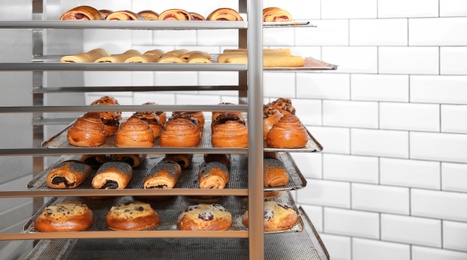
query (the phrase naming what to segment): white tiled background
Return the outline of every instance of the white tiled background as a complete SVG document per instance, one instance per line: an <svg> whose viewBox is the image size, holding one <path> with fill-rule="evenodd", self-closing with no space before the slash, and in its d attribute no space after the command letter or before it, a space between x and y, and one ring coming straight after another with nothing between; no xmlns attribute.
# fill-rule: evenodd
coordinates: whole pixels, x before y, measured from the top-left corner
<svg viewBox="0 0 467 260"><path fill-rule="evenodd" d="M298 202L303 206L319 231L333 260L356 260L393 259L412 260L441 259L467 259L467 147L467 26L467 0L302 0L284 1L264 0L264 6L279 6L290 10L296 19L309 19L318 28L270 29L264 30L264 44L268 47L289 47L296 55L311 56L339 65L339 70L331 72L282 73L267 72L264 76L265 101L281 97L292 98L299 116L313 134L324 146L324 152L319 154L293 154L309 185L296 193ZM133 48L144 50L155 47L168 50L183 47L216 52L236 45L238 35L233 31L218 31L100 32L93 31L85 34L85 48L106 47L115 52ZM157 72L120 74L109 81L102 82L102 73L88 73L85 79L88 85L111 84L163 85L178 84L236 84L236 73L192 72L180 77L178 73ZM149 99L164 104L198 104L237 100L234 92L206 93L191 92L179 94L168 93L128 94L121 96L121 103L142 103ZM204 14L220 6L238 7L236 1L214 1L201 5L188 1L162 2L158 5L134 0L129 8L136 10L157 6L157 11L179 4ZM113 6L126 7L119 1L113 1ZM87 102L99 95L87 96Z"/></svg>

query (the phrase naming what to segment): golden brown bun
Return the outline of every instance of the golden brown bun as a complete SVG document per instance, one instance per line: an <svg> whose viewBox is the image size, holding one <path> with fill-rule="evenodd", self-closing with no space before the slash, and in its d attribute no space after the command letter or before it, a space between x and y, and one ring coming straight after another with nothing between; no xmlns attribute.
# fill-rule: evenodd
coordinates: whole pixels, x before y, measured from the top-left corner
<svg viewBox="0 0 467 260"><path fill-rule="evenodd" d="M132 116L144 121L148 123L153 132L154 138L155 138L159 137L162 131L163 126L159 118L154 111L138 111L140 112L135 112Z"/></svg>
<svg viewBox="0 0 467 260"><path fill-rule="evenodd" d="M230 168L231 163L230 162L230 158L231 158L230 154L204 154L203 158L206 163L213 162L219 162Z"/></svg>
<svg viewBox="0 0 467 260"><path fill-rule="evenodd" d="M156 226L160 224L160 219L158 215L154 209L147 203L136 201L129 202L124 202L112 207L106 216L106 223L109 228L113 230L143 230L151 228Z"/></svg>
<svg viewBox="0 0 467 260"><path fill-rule="evenodd" d="M192 162L193 154L166 154L163 160L164 161L172 161L177 163L180 165L181 169L186 169L190 167Z"/></svg>
<svg viewBox="0 0 467 260"><path fill-rule="evenodd" d="M143 17L142 17L138 14L128 10L120 10L122 11L117 11L113 12L106 17L105 19L108 20L143 20Z"/></svg>
<svg viewBox="0 0 467 260"><path fill-rule="evenodd" d="M206 19L206 20L215 21L243 21L243 19L237 11L233 9L229 8L218 8L210 13Z"/></svg>
<svg viewBox="0 0 467 260"><path fill-rule="evenodd" d="M88 6L82 5L84 6L79 6L71 9L61 15L60 20L102 20L102 16L98 10L90 6Z"/></svg>
<svg viewBox="0 0 467 260"><path fill-rule="evenodd" d="M144 19L142 20L158 20L159 16L159 14L151 10L144 10L137 13Z"/></svg>
<svg viewBox="0 0 467 260"><path fill-rule="evenodd" d="M192 17L188 11L181 9L170 9L163 11L159 16L159 20L174 20L185 21L192 20Z"/></svg>
<svg viewBox="0 0 467 260"><path fill-rule="evenodd" d="M184 63L184 62L181 58L181 56L189 52L189 50L185 49L177 49L170 51L163 54L158 60L159 63Z"/></svg>
<svg viewBox="0 0 467 260"><path fill-rule="evenodd" d="M130 117L126 122L122 123L119 129L115 135L115 145L118 147L154 147L154 135L152 130L149 126L147 122L134 117Z"/></svg>
<svg viewBox="0 0 467 260"><path fill-rule="evenodd" d="M80 161L88 165L92 168L95 169L99 167L104 163L110 161L110 157L106 155L102 155L98 154L92 155L87 154L81 156Z"/></svg>
<svg viewBox="0 0 467 260"><path fill-rule="evenodd" d="M102 145L105 141L106 137L106 134L104 130L104 124L101 119L98 113L93 112L89 112L76 119L72 126L68 129L67 134L67 139L70 144L74 146L85 147L94 147Z"/></svg>
<svg viewBox="0 0 467 260"><path fill-rule="evenodd" d="M46 182L47 186L51 188L75 188L81 184L90 175L91 171L91 167L84 163L83 162L70 160L62 162L56 165L51 169L47 175Z"/></svg>
<svg viewBox="0 0 467 260"><path fill-rule="evenodd" d="M207 19L202 15L198 13L194 12L190 12L188 13L192 16L192 20L196 20L200 21L205 20Z"/></svg>
<svg viewBox="0 0 467 260"><path fill-rule="evenodd" d="M229 229L232 224L232 218L231 213L227 211L224 207L218 204L199 204L190 206L181 213L178 218L178 225L181 230L192 230L196 231L211 230L225 230Z"/></svg>
<svg viewBox="0 0 467 260"><path fill-rule="evenodd" d="M100 9L99 12L104 20L108 17L107 16L111 14L112 12L113 14L113 11L106 9Z"/></svg>
<svg viewBox="0 0 467 260"><path fill-rule="evenodd" d="M187 117L176 116L172 116L167 122L161 134L160 139L160 147L195 147L199 144L201 135L199 122L198 120L198 125Z"/></svg>
<svg viewBox="0 0 467 260"><path fill-rule="evenodd" d="M100 58L107 56L111 55L110 54L109 52L102 48L98 48L87 52L79 53L74 55L64 56L60 59L61 62L66 63L76 63L93 62Z"/></svg>
<svg viewBox="0 0 467 260"><path fill-rule="evenodd" d="M268 133L267 136L266 142L269 147L276 148L301 148L305 147L308 141L308 133L306 129L297 117L293 114L287 113L274 125Z"/></svg>
<svg viewBox="0 0 467 260"><path fill-rule="evenodd" d="M100 117L104 124L104 129L106 133L107 136L111 136L115 135L116 131L117 131L120 123L121 115L121 111L112 111L108 112L99 112ZM112 96L102 96L102 97L92 102L91 105L96 106L118 106L119 102Z"/></svg>
<svg viewBox="0 0 467 260"><path fill-rule="evenodd" d="M282 118L282 114L276 109L267 105L263 105L263 139L266 140L267 136L268 133L273 126L275 124Z"/></svg>
<svg viewBox="0 0 467 260"><path fill-rule="evenodd" d="M275 187L282 186L288 184L289 180L289 176L286 171L284 163L281 160L273 158L264 158L264 187Z"/></svg>
<svg viewBox="0 0 467 260"><path fill-rule="evenodd" d="M298 214L288 205L283 203L279 203L274 201L264 201L264 231L279 231L291 228L297 224L298 218ZM243 224L248 227L249 223L248 216L248 210L243 217Z"/></svg>
<svg viewBox="0 0 467 260"><path fill-rule="evenodd" d="M140 166L143 162L147 156L147 154L115 154L111 156L111 159L114 161L124 162L129 164L132 168L136 168Z"/></svg>
<svg viewBox="0 0 467 260"><path fill-rule="evenodd" d="M133 175L133 171L131 167L128 163L122 162L112 161L103 164L97 171L95 175L92 180L92 184L93 188L98 189L122 189L126 188L130 181Z"/></svg>
<svg viewBox="0 0 467 260"><path fill-rule="evenodd" d="M182 169L179 164L173 161L161 161L152 168L149 172L144 182L144 189L152 189L156 188L163 189L172 189L176 184L181 174Z"/></svg>
<svg viewBox="0 0 467 260"><path fill-rule="evenodd" d="M134 56L141 55L141 54L139 51L131 49L132 50L128 50L120 54L117 54L103 57L96 60L95 63L122 63L126 61L128 59Z"/></svg>
<svg viewBox="0 0 467 260"><path fill-rule="evenodd" d="M180 56L180 57L184 62L189 63L211 63L211 56L209 53L202 51L190 51Z"/></svg>
<svg viewBox="0 0 467 260"><path fill-rule="evenodd" d="M269 7L263 9L263 21L266 22L291 22L292 20L292 15L287 11L283 9L276 7Z"/></svg>
<svg viewBox="0 0 467 260"><path fill-rule="evenodd" d="M67 201L45 207L41 214L36 219L34 223L34 227L37 231L44 232L61 232L80 231L88 229L93 224L94 220L93 214L90 208L84 203L76 201Z"/></svg>
<svg viewBox="0 0 467 260"><path fill-rule="evenodd" d="M269 103L268 105L278 110L283 114L286 113L290 113L295 115L296 111L297 110L293 107L291 99L287 98L278 98L278 99L274 101Z"/></svg>
<svg viewBox="0 0 467 260"><path fill-rule="evenodd" d="M234 114L220 114L212 123L212 129L211 142L213 147L225 147L244 148L248 147L248 129L245 123L238 115Z"/></svg>
<svg viewBox="0 0 467 260"><path fill-rule="evenodd" d="M220 162L211 162L205 163L200 167L198 174L199 186L203 189L224 189L227 184L229 180L230 176L227 166Z"/></svg>
<svg viewBox="0 0 467 260"><path fill-rule="evenodd" d="M205 123L205 119L204 115L202 111L198 111L182 112L177 111L172 113L172 117L183 117L188 118L193 117L197 119L201 128L203 128ZM196 121L193 123L198 124Z"/></svg>

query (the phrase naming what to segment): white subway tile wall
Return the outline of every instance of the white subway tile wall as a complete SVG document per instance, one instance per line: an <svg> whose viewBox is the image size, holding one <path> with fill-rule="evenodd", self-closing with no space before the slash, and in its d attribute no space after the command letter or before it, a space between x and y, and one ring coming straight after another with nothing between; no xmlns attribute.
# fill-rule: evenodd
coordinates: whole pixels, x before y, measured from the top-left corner
<svg viewBox="0 0 467 260"><path fill-rule="evenodd" d="M298 72L279 73L269 72L264 74L265 103L279 97L290 97L297 109L297 114L312 134L324 147L323 152L314 154L302 153L292 155L309 184L297 192L297 200L304 208L320 233L332 259L358 260L383 259L422 260L440 259L447 260L467 259L467 121L467 69L465 65L467 58L467 0L292 0L288 1L264 0L263 6L278 6L289 10L297 20L307 19L317 28L294 28L268 29L264 31L264 43L267 48L287 47L298 55L314 57L340 66L336 71ZM140 32L88 30L84 32L85 40L84 49L103 47L115 53L134 48L142 51L152 48L167 50L178 48L198 49L216 53L224 49L237 47L238 34L235 30L161 31ZM238 83L237 72L192 72L180 74L174 72L94 73L86 73L85 83L90 86L109 85L234 85ZM194 91L181 93L164 92L140 93L117 93L123 104L153 101L162 104L196 104L238 101L237 92ZM206 15L212 10L221 6L238 8L238 1L214 1L201 4L186 0L149 2L141 0L132 0L132 6L113 0L112 8L154 9L162 10L177 6L185 6ZM99 93L93 93L87 100L97 97Z"/></svg>

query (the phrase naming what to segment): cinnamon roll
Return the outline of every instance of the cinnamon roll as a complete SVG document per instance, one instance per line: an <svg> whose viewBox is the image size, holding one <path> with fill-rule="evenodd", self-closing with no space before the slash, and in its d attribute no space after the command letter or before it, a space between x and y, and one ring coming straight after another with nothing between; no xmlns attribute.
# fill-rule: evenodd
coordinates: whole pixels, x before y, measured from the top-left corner
<svg viewBox="0 0 467 260"><path fill-rule="evenodd" d="M101 119L104 124L104 129L106 133L107 136L113 136L116 132L118 129L120 123L121 117L121 111L112 111L108 112L99 112L100 117ZM119 104L118 100L116 99L112 96L104 96L96 100L91 103L92 106L118 106Z"/></svg>
<svg viewBox="0 0 467 260"><path fill-rule="evenodd" d="M248 147L248 130L244 120L241 119L238 115L225 113L220 115L213 121L211 126L212 130L211 142L214 147L227 147L244 148Z"/></svg>
<svg viewBox="0 0 467 260"><path fill-rule="evenodd" d="M150 147L154 146L154 136L153 132L148 123L135 117L130 117L127 121L122 123L119 129L115 135L115 145L118 147Z"/></svg>
<svg viewBox="0 0 467 260"><path fill-rule="evenodd" d="M276 148L301 148L305 147L308 141L308 133L306 129L300 121L296 116L290 113L286 113L270 130L267 135L266 143L269 147Z"/></svg>
<svg viewBox="0 0 467 260"><path fill-rule="evenodd" d="M67 139L70 144L74 146L85 147L95 147L104 144L106 137L106 133L104 129L104 124L101 119L98 113L94 112L89 112L76 119L72 126L68 129L67 134Z"/></svg>

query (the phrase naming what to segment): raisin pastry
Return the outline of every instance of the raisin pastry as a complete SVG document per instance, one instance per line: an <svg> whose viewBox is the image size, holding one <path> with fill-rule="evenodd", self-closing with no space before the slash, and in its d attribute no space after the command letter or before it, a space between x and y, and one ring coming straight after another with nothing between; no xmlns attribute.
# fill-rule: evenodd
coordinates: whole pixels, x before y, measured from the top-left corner
<svg viewBox="0 0 467 260"><path fill-rule="evenodd" d="M282 118L282 114L276 109L267 105L263 105L263 139L266 140L267 136L268 133L273 126L275 124Z"/></svg>
<svg viewBox="0 0 467 260"><path fill-rule="evenodd" d="M226 230L230 228L232 224L232 218L231 213L227 211L224 207L218 204L199 204L190 206L181 213L178 218L178 225L181 230L205 231L208 230Z"/></svg>
<svg viewBox="0 0 467 260"><path fill-rule="evenodd" d="M144 202L136 201L131 201L127 202L122 202L115 206L112 206L106 216L106 224L110 229L115 230L143 230L155 227L160 224L160 220L159 216L156 211L152 208L150 204Z"/></svg>
<svg viewBox="0 0 467 260"><path fill-rule="evenodd" d="M292 228L294 226L295 226L298 220L298 215L294 209L290 206L286 204L273 201L264 201L264 231L280 231ZM242 220L244 225L248 227L249 223L248 216L248 210L244 215Z"/></svg>
<svg viewBox="0 0 467 260"><path fill-rule="evenodd" d="M107 136L113 136L116 132L118 129L120 123L121 117L121 111L110 111L108 112L99 112L101 119L104 124L104 129L106 133ZM93 101L91 104L93 106L118 106L119 104L118 100L116 99L112 96L102 96L102 97L98 99Z"/></svg>
<svg viewBox="0 0 467 260"><path fill-rule="evenodd" d="M34 227L37 231L44 232L59 232L82 231L88 229L93 224L94 220L93 212L91 210L85 203L77 201L67 201L45 207L40 215L34 220Z"/></svg>

